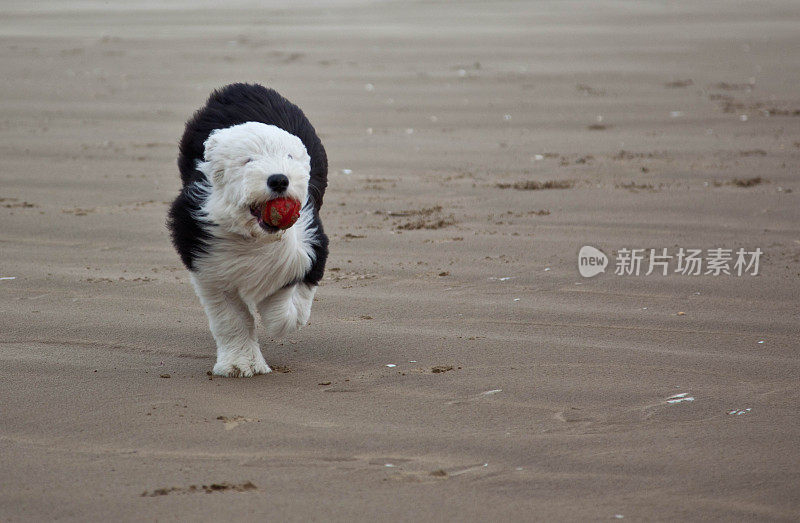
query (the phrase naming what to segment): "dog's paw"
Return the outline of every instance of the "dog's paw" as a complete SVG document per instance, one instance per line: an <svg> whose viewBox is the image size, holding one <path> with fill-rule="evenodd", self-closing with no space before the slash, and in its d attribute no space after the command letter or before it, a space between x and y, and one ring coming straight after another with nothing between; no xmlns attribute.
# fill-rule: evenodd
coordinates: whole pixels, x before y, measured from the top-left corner
<svg viewBox="0 0 800 523"><path fill-rule="evenodd" d="M272 372L272 369L263 361L259 362L255 362L252 366L253 374L266 374Z"/></svg>
<svg viewBox="0 0 800 523"><path fill-rule="evenodd" d="M266 374L272 371L260 354L254 359L242 359L234 361L218 361L215 365L212 371L214 375L226 377L250 377L257 374Z"/></svg>
<svg viewBox="0 0 800 523"><path fill-rule="evenodd" d="M212 371L214 375L226 377L250 377L254 374L252 366L250 362L217 362Z"/></svg>
<svg viewBox="0 0 800 523"><path fill-rule="evenodd" d="M252 369L254 374L266 374L272 372L272 370L265 361L259 350L256 356L255 360L252 364Z"/></svg>

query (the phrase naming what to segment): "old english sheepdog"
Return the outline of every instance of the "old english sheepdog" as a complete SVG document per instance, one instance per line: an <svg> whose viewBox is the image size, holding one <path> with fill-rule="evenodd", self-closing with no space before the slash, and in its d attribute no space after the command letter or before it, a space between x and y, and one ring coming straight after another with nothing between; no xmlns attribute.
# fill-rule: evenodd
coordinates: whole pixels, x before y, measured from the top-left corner
<svg viewBox="0 0 800 523"><path fill-rule="evenodd" d="M327 159L325 150L313 127L302 111L275 91L262 86L238 83L229 85L212 93L207 102L187 123L179 148L178 164L183 187L170 209L168 223L174 245L187 268L194 288L205 310L217 348L217 359L212 372L219 376L245 377L271 372L260 350L253 317L258 313L269 336L278 337L307 324L317 285L322 278L329 244L319 217L327 182ZM274 209L277 201L296 207L293 216L279 223L271 220L269 210L277 220L285 218Z"/></svg>

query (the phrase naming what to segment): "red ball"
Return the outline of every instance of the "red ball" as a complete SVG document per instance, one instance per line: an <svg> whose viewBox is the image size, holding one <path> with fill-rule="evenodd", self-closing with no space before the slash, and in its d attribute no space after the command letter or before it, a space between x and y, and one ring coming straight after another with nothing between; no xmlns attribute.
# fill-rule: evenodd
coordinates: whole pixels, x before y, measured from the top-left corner
<svg viewBox="0 0 800 523"><path fill-rule="evenodd" d="M284 198L278 198L268 201L263 210L262 215L263 222L280 229L287 229L292 226L296 222L300 215L301 203L296 199L282 197Z"/></svg>

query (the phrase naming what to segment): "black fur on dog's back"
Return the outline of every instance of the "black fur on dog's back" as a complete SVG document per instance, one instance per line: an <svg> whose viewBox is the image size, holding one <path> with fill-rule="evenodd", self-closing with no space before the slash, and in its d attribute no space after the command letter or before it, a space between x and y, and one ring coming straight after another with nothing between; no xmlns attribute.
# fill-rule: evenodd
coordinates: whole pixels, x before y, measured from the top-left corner
<svg viewBox="0 0 800 523"><path fill-rule="evenodd" d="M311 225L316 231L313 244L314 258L312 265L302 281L316 286L322 277L328 252L328 239L324 232L319 214L327 184L327 158L325 150L315 130L300 108L288 101L275 91L256 84L233 83L213 92L204 107L198 110L188 122L179 146L178 166L184 186L170 208L167 224L171 232L172 241L184 264L190 270L195 270L195 260L206 253L211 236L205 224L201 224L195 217L202 207L202 192L195 189L194 182L207 182L205 175L196 168L197 160L203 160L205 149L203 145L212 131L253 121L276 126L300 138L310 157L310 176L308 193L313 202L313 217Z"/></svg>
<svg viewBox="0 0 800 523"><path fill-rule="evenodd" d="M319 210L322 206L324 193L327 186L327 158L325 150L313 127L300 108L287 100L274 90L256 84L234 83L214 91L210 96L205 106L196 112L186 125L185 131L180 143L178 163L183 184L191 183L204 175L195 169L197 161L203 159L205 142L212 131L252 121L276 126L300 138L310 157L310 170L309 193L313 199L315 208Z"/></svg>

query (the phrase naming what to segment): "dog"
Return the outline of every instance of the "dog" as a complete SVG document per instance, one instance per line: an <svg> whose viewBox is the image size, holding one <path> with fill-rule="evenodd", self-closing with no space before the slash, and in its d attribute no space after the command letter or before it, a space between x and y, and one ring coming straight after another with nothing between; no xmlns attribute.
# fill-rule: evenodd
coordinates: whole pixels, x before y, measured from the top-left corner
<svg viewBox="0 0 800 523"><path fill-rule="evenodd" d="M170 207L167 223L173 243L187 269L195 291L205 310L217 350L213 374L228 377L247 377L271 372L260 350L253 316L259 315L269 336L276 338L305 326L308 322L317 286L323 275L328 252L328 242L319 215L327 183L327 158L325 150L314 128L301 110L275 91L257 84L235 83L216 90L187 123L179 147L178 165L183 188ZM264 209L275 198L288 198L302 203L297 221L287 229L279 229L263 219Z"/></svg>

